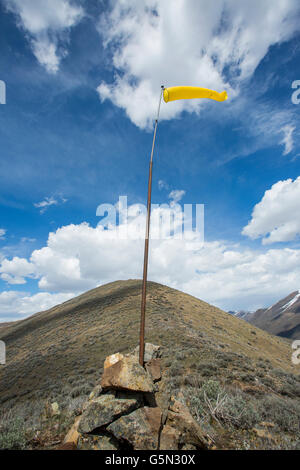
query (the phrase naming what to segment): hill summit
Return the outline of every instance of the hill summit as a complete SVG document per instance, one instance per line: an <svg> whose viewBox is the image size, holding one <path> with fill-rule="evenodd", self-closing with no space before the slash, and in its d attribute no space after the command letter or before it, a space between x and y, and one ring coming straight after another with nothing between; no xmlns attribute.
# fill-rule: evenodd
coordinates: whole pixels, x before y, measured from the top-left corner
<svg viewBox="0 0 300 470"><path fill-rule="evenodd" d="M300 385L297 367L291 363L292 350L289 341L274 336L207 303L174 289L149 281L147 298L146 341L162 347L162 378L171 395L183 397L193 416L215 443L216 448L290 448L297 446L300 411L299 403ZM115 281L99 287L51 309L1 328L0 337L7 345L7 364L0 369L1 435L10 437L12 422L18 427L19 439L0 439L0 447L24 446L28 448L51 448L61 441L93 389L102 378L104 358L117 352L128 355L138 345L141 292L141 280Z"/></svg>

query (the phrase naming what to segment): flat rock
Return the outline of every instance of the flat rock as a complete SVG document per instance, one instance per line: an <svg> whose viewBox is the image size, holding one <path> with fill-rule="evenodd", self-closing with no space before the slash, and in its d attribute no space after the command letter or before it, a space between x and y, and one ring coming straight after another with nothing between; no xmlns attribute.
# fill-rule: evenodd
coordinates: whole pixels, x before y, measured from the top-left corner
<svg viewBox="0 0 300 470"><path fill-rule="evenodd" d="M77 447L80 450L97 450L101 451L110 450L118 450L119 446L118 442L113 436L105 435L99 435L95 436L91 435L83 435L85 436L80 436Z"/></svg>
<svg viewBox="0 0 300 470"><path fill-rule="evenodd" d="M145 368L152 378L153 381L156 382L160 380L161 378L161 362L160 358L154 358L156 359L152 359L145 364Z"/></svg>
<svg viewBox="0 0 300 470"><path fill-rule="evenodd" d="M152 392L156 389L150 376L138 362L138 358L134 356L126 356L109 367L105 368L101 380L101 385L103 389L119 389L142 392Z"/></svg>
<svg viewBox="0 0 300 470"><path fill-rule="evenodd" d="M161 424L161 411L158 407L154 408L146 407L138 409L127 415L123 416L108 426L107 430L114 435L117 439L126 441L132 445L135 450L154 450L158 449L158 443Z"/></svg>
<svg viewBox="0 0 300 470"><path fill-rule="evenodd" d="M142 404L142 397L137 394L129 393L122 397L116 398L114 394L107 393L89 402L80 419L78 430L81 433L89 433L108 424L117 419L122 415L130 412L134 410Z"/></svg>

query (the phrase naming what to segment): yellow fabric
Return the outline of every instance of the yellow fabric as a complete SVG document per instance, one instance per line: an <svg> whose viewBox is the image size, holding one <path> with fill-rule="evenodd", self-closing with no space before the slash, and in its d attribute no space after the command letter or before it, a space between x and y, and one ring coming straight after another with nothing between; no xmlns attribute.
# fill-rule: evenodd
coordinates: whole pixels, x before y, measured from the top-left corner
<svg viewBox="0 0 300 470"><path fill-rule="evenodd" d="M171 101L185 99L203 98L207 98L215 100L221 102L227 100L228 96L226 91L219 93L213 90L197 87L184 86L175 87L165 88L163 93L164 101L167 103Z"/></svg>

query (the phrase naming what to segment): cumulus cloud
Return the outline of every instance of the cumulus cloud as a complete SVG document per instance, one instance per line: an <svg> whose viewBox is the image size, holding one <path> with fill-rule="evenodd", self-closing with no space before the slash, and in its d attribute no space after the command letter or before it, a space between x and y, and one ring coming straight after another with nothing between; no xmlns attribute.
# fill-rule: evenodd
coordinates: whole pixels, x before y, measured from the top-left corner
<svg viewBox="0 0 300 470"><path fill-rule="evenodd" d="M67 54L67 47L70 29L78 23L84 15L82 7L69 0L4 0L8 10L16 14L18 19L18 24L27 34L34 54L41 65L45 67L49 73L57 73L61 59Z"/></svg>
<svg viewBox="0 0 300 470"><path fill-rule="evenodd" d="M20 319L39 311L43 311L68 300L73 297L73 294L69 294L65 293L61 294L52 294L43 292L31 295L29 293L17 291L5 291L0 293L0 322L10 321Z"/></svg>
<svg viewBox="0 0 300 470"><path fill-rule="evenodd" d="M262 243L266 245L276 242L285 242L293 240L300 234L300 207L299 203L300 197L300 176L295 180L290 179L278 182L271 187L271 189L266 191L261 201L255 206L252 214L252 218L244 229L242 233L252 239L257 239L262 237Z"/></svg>
<svg viewBox="0 0 300 470"><path fill-rule="evenodd" d="M64 203L68 200L62 197L55 198L52 196L49 197L45 197L45 199L37 203L34 203L34 207L39 208L41 214L45 213L45 212L50 206L54 205L58 205L60 203Z"/></svg>
<svg viewBox="0 0 300 470"><path fill-rule="evenodd" d="M112 83L102 82L97 89L101 100L109 99L117 106L125 110L128 117L138 126L142 128L151 127L156 110L160 86L189 85L208 87L221 91L227 88L231 97L238 93L240 83L251 76L271 45L289 39L298 28L297 13L299 6L296 0L278 0L275 9L273 0L245 2L238 2L234 0L217 0L211 3L204 0L174 0L171 5L168 0L146 0L142 3L138 0L123 0L111 3L111 10L102 14L98 29L103 38L104 44L112 52L112 61L115 71L115 78ZM205 101L195 100L176 101L161 108L161 119L169 119L179 115L184 110L198 113Z"/></svg>
<svg viewBox="0 0 300 470"><path fill-rule="evenodd" d="M202 244L201 233L188 229L185 238L168 236L167 212L163 212L162 222L154 208L151 229L152 236L150 248L149 278L156 281L184 291L225 309L253 309L270 304L275 301L274 295L279 298L289 292L300 288L300 250L287 248L281 249L265 249L258 251L221 241L212 241ZM50 234L46 246L34 251L28 260L24 259L22 264L20 259L2 262L1 273L16 278L36 276L42 297L34 297L31 304L29 295L13 298L15 311L22 314L26 311L31 314L43 308L38 304L39 300L56 301L58 297L51 297L59 294L64 299L100 285L118 279L141 278L144 242L145 214L135 206L130 206L128 233L141 236L126 236L125 225L104 228L101 224L94 228L87 223L67 225ZM175 211L175 226L182 221L177 216L178 204L169 210ZM163 237L155 236L159 230Z"/></svg>
<svg viewBox="0 0 300 470"><path fill-rule="evenodd" d="M35 271L35 267L29 262L23 258L15 257L11 260L5 259L1 262L0 267L0 278L10 284L25 284L26 282L25 278L34 276Z"/></svg>
<svg viewBox="0 0 300 470"><path fill-rule="evenodd" d="M293 134L295 130L295 127L291 125L285 125L281 130L282 133L283 131L284 136L281 142L282 145L284 145L284 148L283 155L287 155L293 151L294 145Z"/></svg>

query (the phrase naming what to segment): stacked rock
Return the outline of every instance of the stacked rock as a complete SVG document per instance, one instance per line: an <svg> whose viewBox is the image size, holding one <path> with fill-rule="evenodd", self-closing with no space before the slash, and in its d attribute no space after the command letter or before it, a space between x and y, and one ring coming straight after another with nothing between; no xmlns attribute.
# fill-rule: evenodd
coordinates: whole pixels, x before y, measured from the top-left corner
<svg viewBox="0 0 300 470"><path fill-rule="evenodd" d="M145 369L138 363L138 347L134 350L133 354L124 355L117 353L106 358L101 382L91 393L88 400L83 407L82 414L76 420L66 437L64 443L65 448L71 447L86 450L155 450L202 449L207 448L207 441L200 428L184 404L170 396L161 372L161 352L160 347L146 342L145 349Z"/></svg>

